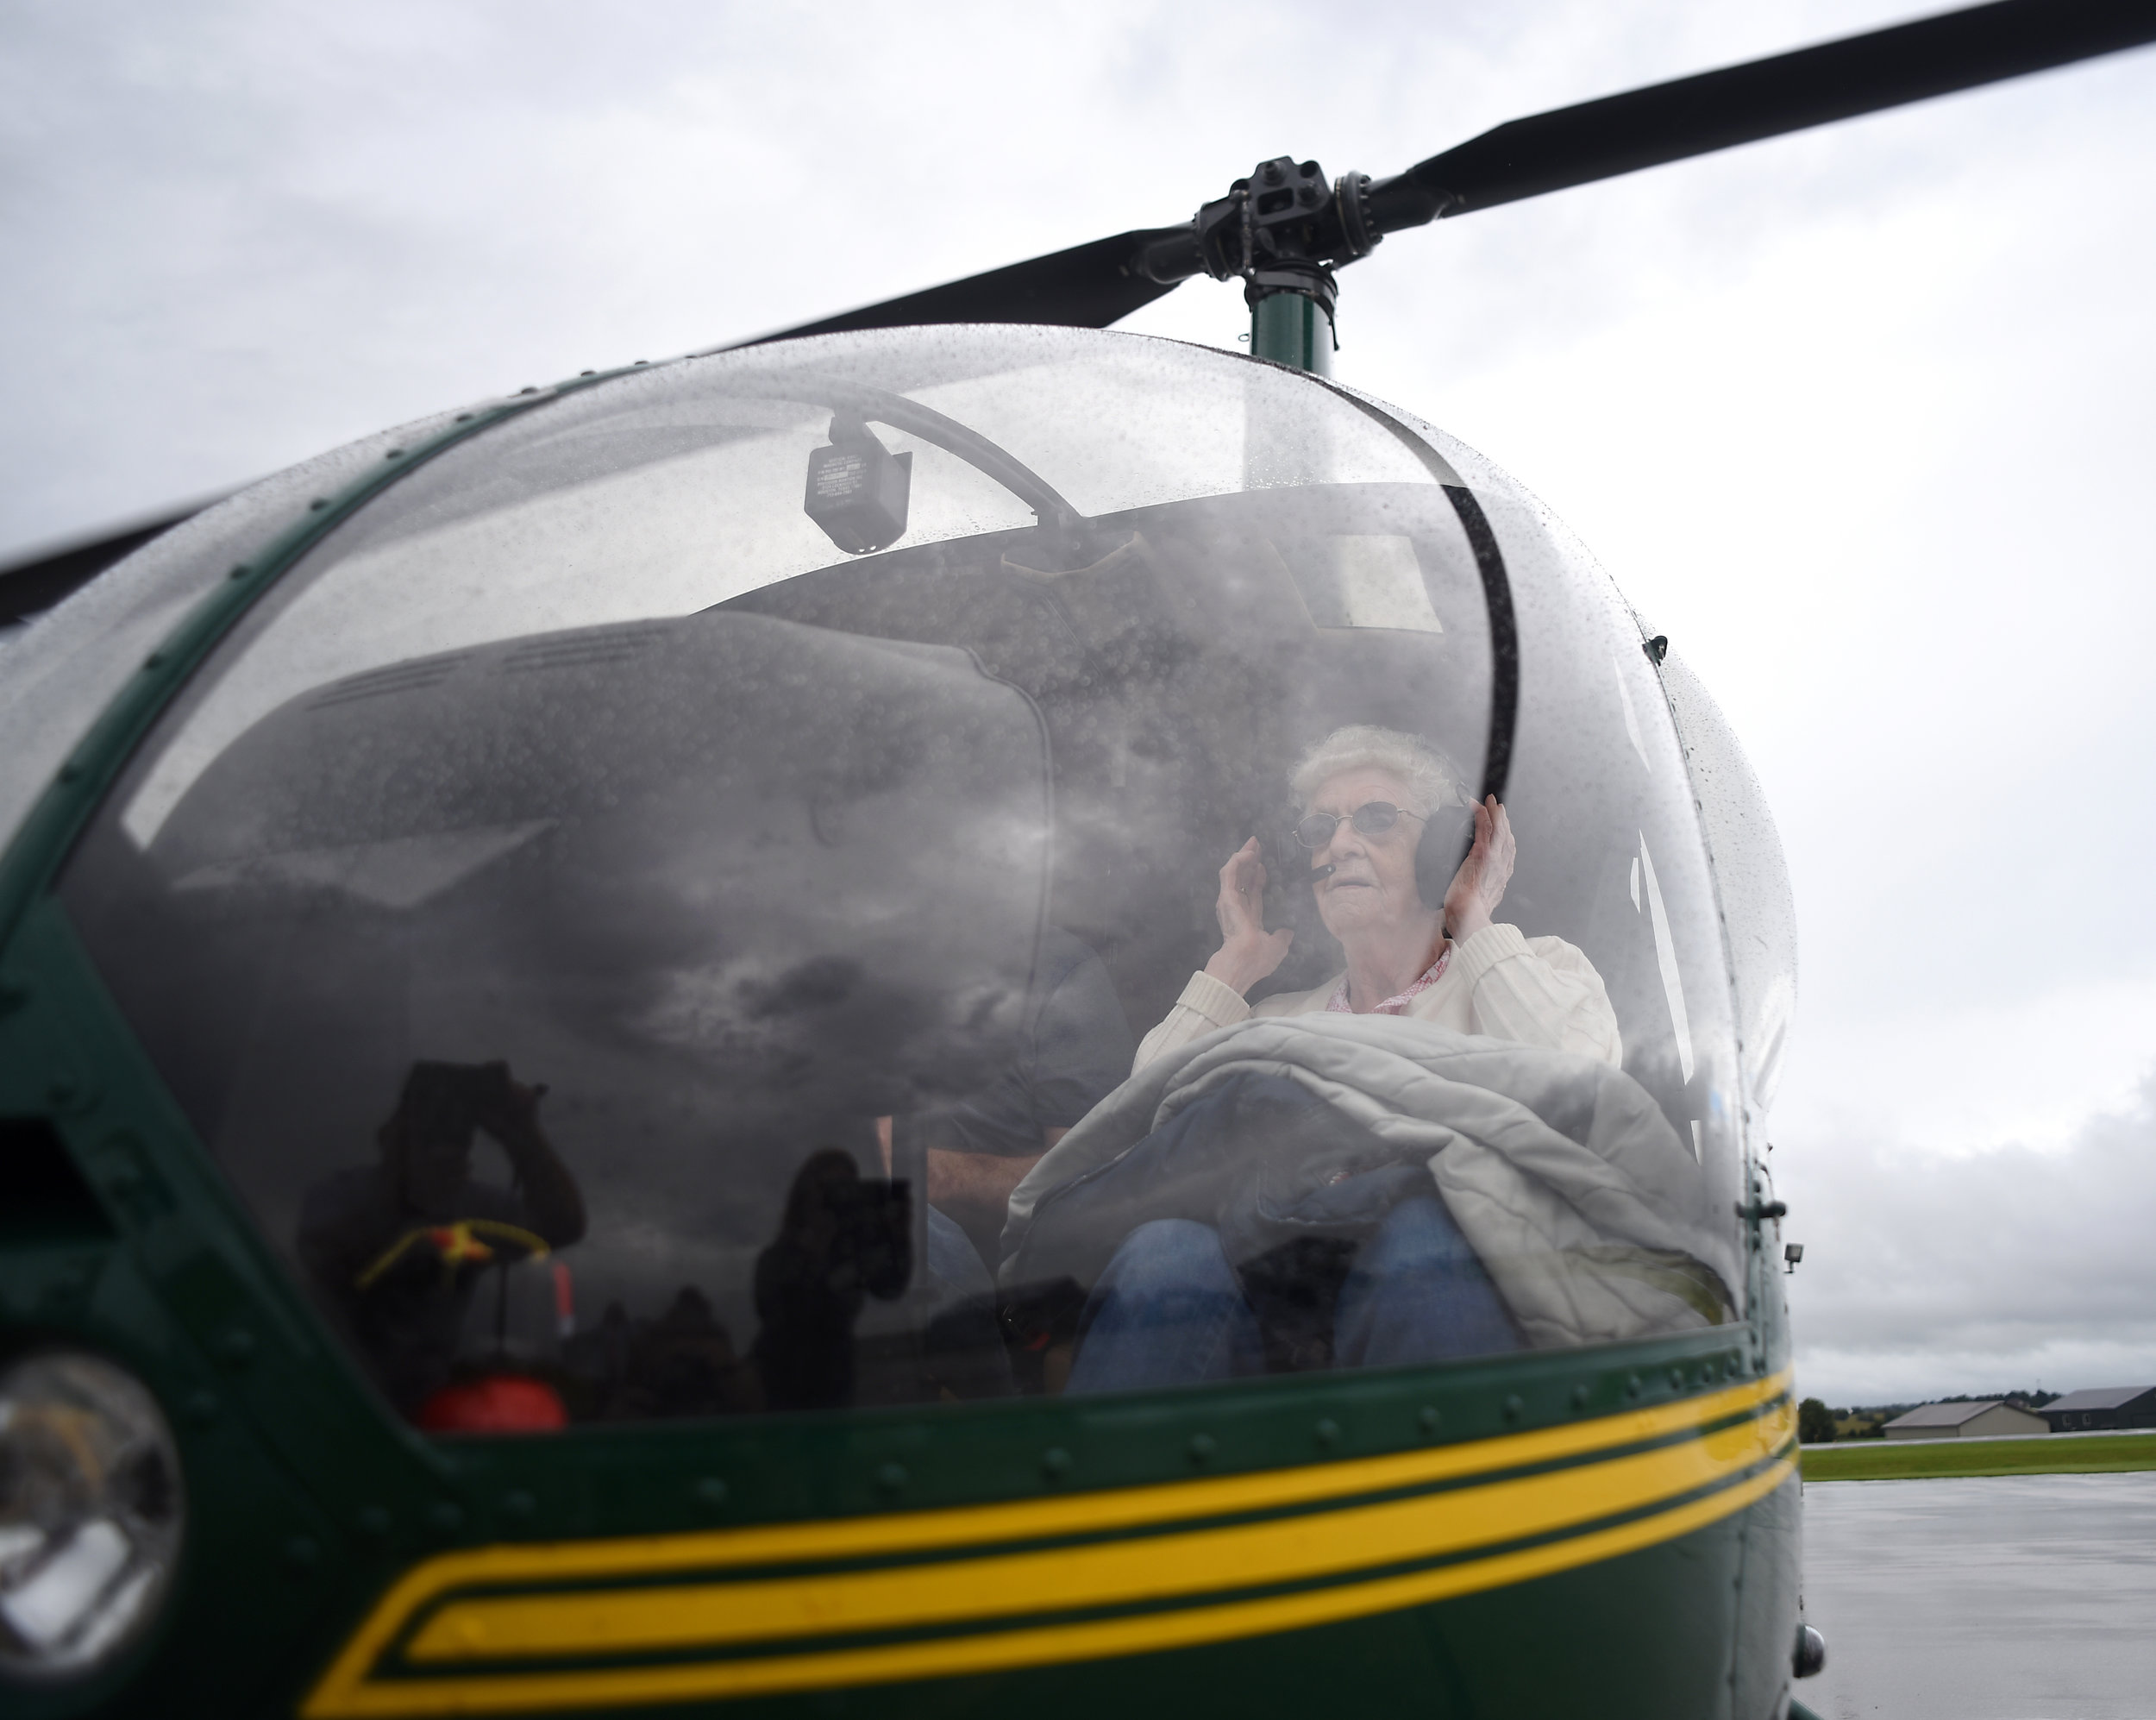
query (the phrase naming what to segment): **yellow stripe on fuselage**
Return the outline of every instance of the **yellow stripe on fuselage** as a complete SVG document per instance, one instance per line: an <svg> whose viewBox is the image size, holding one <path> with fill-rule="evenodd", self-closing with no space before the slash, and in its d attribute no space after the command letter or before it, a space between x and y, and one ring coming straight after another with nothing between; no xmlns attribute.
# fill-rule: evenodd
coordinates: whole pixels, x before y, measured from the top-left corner
<svg viewBox="0 0 2156 1720"><path fill-rule="evenodd" d="M977 1672L1185 1646L1380 1612L1567 1569L1674 1537L1741 1509L1789 1478L1793 1417L1786 1374L1698 1398L1558 1428L1380 1458L1005 1504L686 1535L482 1549L429 1560L395 1585L334 1663L304 1711L312 1717L548 1709L743 1695ZM535 1672L532 1662L701 1652L737 1658ZM819 1648L815 1639L896 1631L935 1631L924 1641ZM916 1561L805 1575L778 1574L773 1566L868 1559ZM1133 1610L1119 1617L1026 1625L999 1622L1110 1607ZM389 1679L373 1676L393 1642L422 1618ZM1440 1567L1381 1576L1385 1568L1443 1559ZM1472 1476L1560 1465L1473 1485ZM1018 1547L1081 1535L1079 1546ZM1450 1483L1444 1491L1371 1497ZM1294 1514L1223 1523L1259 1511ZM1261 1597L1250 1591L1323 1584Z"/></svg>

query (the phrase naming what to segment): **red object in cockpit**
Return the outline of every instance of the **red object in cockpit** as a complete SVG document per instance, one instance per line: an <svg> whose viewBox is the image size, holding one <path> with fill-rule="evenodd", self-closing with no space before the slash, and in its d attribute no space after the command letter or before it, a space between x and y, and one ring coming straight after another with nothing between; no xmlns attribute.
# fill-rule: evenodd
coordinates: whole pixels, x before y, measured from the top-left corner
<svg viewBox="0 0 2156 1720"><path fill-rule="evenodd" d="M556 1430L567 1424L566 1409L555 1390L545 1382L518 1375L492 1375L442 1388L426 1400L417 1416L418 1426L429 1432L530 1432Z"/></svg>

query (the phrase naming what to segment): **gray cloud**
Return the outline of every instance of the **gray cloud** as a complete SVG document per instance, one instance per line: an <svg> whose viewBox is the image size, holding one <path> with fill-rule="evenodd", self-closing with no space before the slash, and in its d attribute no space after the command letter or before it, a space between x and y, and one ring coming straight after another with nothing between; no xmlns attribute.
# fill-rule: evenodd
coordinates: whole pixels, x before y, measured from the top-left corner
<svg viewBox="0 0 2156 1720"><path fill-rule="evenodd" d="M2129 1106L2089 1119L2063 1149L2047 1152L2015 1145L1963 1155L1899 1150L1876 1140L1847 1140L1813 1161L1776 1165L1793 1210L1785 1234L1808 1240L1807 1259L1790 1282L1803 1390L1842 1402L1909 1399L1931 1393L2043 1384L2054 1391L2156 1377L2156 1070L2149 1072Z"/></svg>

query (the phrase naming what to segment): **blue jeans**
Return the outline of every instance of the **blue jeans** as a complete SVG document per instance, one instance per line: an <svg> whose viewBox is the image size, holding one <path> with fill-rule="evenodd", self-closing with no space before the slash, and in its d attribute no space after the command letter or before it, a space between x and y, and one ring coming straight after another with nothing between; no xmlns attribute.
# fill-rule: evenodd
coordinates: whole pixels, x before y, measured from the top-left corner
<svg viewBox="0 0 2156 1720"><path fill-rule="evenodd" d="M1120 1246L1088 1297L1067 1391L1076 1393L1156 1389L1263 1373L1265 1368L1259 1324L1213 1227L1192 1220L1167 1219L1140 1224ZM1344 1369L1422 1364L1518 1350L1522 1342L1487 1272L1434 1192L1397 1203L1357 1252L1338 1299L1334 1318L1333 1365Z"/></svg>
<svg viewBox="0 0 2156 1720"><path fill-rule="evenodd" d="M930 1292L922 1334L924 1363L931 1377L962 1399L1008 1396L1017 1390L996 1314L993 1281L973 1244L957 1223L931 1206L926 1213L926 1241L923 1288Z"/></svg>
<svg viewBox="0 0 2156 1720"><path fill-rule="evenodd" d="M993 1279L963 1228L932 1205L926 1215L926 1273L952 1296L993 1296Z"/></svg>

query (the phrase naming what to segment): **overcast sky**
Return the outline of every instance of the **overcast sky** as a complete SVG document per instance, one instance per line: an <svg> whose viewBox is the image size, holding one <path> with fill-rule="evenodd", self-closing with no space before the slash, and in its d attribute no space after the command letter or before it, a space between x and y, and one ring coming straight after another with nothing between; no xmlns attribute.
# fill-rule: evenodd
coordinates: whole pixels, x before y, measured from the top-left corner
<svg viewBox="0 0 2156 1720"><path fill-rule="evenodd" d="M1396 235L1343 280L1341 377L1440 423L1512 470L1578 530L1721 700L1767 785L1789 851L1803 939L1802 1003L1771 1161L1808 1256L1792 1284L1802 1389L1847 1403L2036 1384L2057 1390L2156 1378L2156 913L2150 899L2156 776L2156 53L2142 53ZM1285 152L1382 174L1511 116L1909 16L1880 0L1514 0L1513 4L931 4L199 3L0 3L0 314L9 339L0 440L0 555L243 480L404 417L581 369L705 347L1127 227L1177 221L1259 159ZM1231 347L1245 321L1237 291L1198 281L1126 325Z"/></svg>

